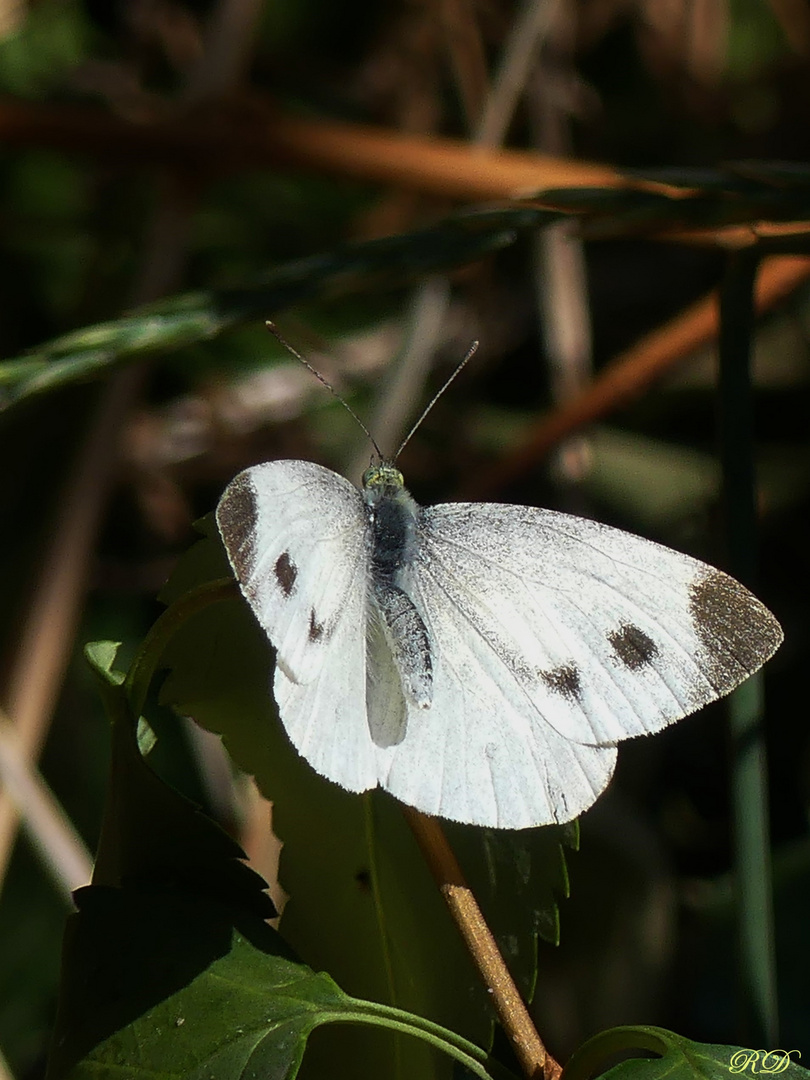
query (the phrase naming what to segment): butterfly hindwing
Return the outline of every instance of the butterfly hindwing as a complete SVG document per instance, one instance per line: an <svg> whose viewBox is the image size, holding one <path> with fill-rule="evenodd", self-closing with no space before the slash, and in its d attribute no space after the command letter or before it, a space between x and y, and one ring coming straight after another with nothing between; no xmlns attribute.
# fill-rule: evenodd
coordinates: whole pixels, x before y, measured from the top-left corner
<svg viewBox="0 0 810 1080"><path fill-rule="evenodd" d="M514 676L505 677L504 666L481 635L471 632L464 610L450 603L436 575L417 573L413 575L412 597L423 615L433 650L433 702L429 711L408 706L404 737L399 743L378 752L381 785L398 798L426 812L462 822L500 828L521 828L571 820L594 802L607 785L615 768L616 748L579 745L562 736L527 707L526 694Z"/></svg>

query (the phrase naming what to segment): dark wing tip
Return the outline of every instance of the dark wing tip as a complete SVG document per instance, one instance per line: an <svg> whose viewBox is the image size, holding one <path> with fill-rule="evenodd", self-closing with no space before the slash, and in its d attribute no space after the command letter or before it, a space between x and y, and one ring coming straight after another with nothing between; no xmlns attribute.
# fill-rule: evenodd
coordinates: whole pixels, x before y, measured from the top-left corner
<svg viewBox="0 0 810 1080"><path fill-rule="evenodd" d="M245 581L249 577L255 559L254 540L257 517L255 491L247 473L240 473L228 486L220 499L216 512L217 525L232 567L239 582Z"/></svg>
<svg viewBox="0 0 810 1080"><path fill-rule="evenodd" d="M774 654L784 638L781 626L768 609L747 589L733 578L720 571L711 570L693 580L690 589L690 610L696 630L709 658L709 664L706 674L720 695L728 693L757 670Z"/></svg>

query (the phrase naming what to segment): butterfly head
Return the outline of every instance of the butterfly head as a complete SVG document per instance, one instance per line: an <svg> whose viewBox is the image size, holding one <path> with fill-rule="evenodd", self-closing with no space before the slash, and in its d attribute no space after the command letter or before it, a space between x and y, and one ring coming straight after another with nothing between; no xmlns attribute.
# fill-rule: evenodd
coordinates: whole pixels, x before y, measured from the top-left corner
<svg viewBox="0 0 810 1080"><path fill-rule="evenodd" d="M392 462L384 460L369 467L363 474L362 482L367 501L376 501L381 498L395 496L404 490L404 478L401 472Z"/></svg>

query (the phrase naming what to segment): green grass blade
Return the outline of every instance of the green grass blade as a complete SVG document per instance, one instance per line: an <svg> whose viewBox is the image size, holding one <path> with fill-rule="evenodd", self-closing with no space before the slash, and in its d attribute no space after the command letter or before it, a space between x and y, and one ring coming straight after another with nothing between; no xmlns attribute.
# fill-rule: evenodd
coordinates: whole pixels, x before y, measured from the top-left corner
<svg viewBox="0 0 810 1080"><path fill-rule="evenodd" d="M759 671L729 697L729 714L732 754L732 810L734 823L735 875L738 893L741 978L745 1019L750 1028L746 1035L752 1044L778 1045L778 1020L766 757L763 727L763 675ZM753 409L750 364L754 312L753 297L758 261L750 252L731 254L721 292L720 361L721 451L724 481L729 570L746 584L753 587L756 568L756 496L753 441Z"/></svg>

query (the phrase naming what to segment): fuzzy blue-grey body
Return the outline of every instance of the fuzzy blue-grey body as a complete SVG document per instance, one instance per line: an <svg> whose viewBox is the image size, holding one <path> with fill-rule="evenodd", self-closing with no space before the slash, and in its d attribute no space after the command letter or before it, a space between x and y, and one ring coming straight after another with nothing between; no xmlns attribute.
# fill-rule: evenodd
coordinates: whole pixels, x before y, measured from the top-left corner
<svg viewBox="0 0 810 1080"><path fill-rule="evenodd" d="M369 593L378 611L388 645L401 676L403 692L419 708L428 708L432 700L432 667L431 642L423 620L405 586L407 576L417 557L417 505L405 488L402 474L392 465L383 463L368 469L363 478L363 495L369 522L370 570Z"/></svg>

